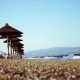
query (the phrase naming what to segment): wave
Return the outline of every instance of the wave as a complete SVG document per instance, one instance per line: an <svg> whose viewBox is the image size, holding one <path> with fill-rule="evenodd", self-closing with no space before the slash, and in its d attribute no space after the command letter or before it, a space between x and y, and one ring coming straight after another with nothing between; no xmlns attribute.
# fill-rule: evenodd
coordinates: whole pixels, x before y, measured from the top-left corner
<svg viewBox="0 0 80 80"><path fill-rule="evenodd" d="M62 58L54 57L50 57L46 56L42 58L38 57L34 58L34 57L25 58L28 59L45 59L56 60L54 59L59 60L57 59L61 60L59 59L63 60L67 60L74 59L72 60L76 59L80 59L80 56L76 56L73 54L71 54L67 56L63 56Z"/></svg>

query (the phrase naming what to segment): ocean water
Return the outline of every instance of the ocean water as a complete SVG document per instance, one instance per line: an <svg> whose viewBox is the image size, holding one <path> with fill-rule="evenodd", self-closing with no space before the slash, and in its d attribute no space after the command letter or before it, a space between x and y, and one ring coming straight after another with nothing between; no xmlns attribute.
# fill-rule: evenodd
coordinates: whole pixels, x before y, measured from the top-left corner
<svg viewBox="0 0 80 80"><path fill-rule="evenodd" d="M77 60L78 59L79 61L80 57L80 56L76 56L73 54L71 54L67 56L63 56L62 58L54 57L50 57L46 56L42 58L38 57L35 58L31 57L25 59L44 59L57 60L72 60L70 59L75 60Z"/></svg>

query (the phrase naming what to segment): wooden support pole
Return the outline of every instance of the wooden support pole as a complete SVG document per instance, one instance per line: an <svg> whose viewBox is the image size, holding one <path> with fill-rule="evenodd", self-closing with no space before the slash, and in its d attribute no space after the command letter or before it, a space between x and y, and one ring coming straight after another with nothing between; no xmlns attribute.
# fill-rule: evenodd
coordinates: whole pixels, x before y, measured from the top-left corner
<svg viewBox="0 0 80 80"><path fill-rule="evenodd" d="M7 42L8 54L7 58L9 58L9 47L8 36L7 37Z"/></svg>
<svg viewBox="0 0 80 80"><path fill-rule="evenodd" d="M12 59L12 46L11 48L12 44L10 39L10 52L11 56L10 56Z"/></svg>
<svg viewBox="0 0 80 80"><path fill-rule="evenodd" d="M13 47L13 58L14 56L14 45Z"/></svg>

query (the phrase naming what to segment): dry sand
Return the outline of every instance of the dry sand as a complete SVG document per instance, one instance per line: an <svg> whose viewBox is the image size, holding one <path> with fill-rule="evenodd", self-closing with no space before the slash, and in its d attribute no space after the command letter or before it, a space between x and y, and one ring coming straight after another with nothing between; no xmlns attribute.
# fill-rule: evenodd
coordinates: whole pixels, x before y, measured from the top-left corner
<svg viewBox="0 0 80 80"><path fill-rule="evenodd" d="M78 60L34 60L18 59L0 59L0 80L80 80L80 61Z"/></svg>

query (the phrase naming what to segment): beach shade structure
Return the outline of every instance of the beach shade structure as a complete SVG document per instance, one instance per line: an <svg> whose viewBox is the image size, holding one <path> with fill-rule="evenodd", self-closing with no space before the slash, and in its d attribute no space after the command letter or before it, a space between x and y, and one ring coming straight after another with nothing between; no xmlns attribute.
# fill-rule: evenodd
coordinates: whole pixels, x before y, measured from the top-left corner
<svg viewBox="0 0 80 80"><path fill-rule="evenodd" d="M15 49L15 52L16 50L19 54L20 53L25 51L22 49Z"/></svg>
<svg viewBox="0 0 80 80"><path fill-rule="evenodd" d="M24 50L18 50L19 54L22 53L24 53Z"/></svg>
<svg viewBox="0 0 80 80"><path fill-rule="evenodd" d="M18 37L22 37L22 35L8 35L8 38L13 38ZM1 34L0 39L4 39L7 38L7 35L2 35Z"/></svg>
<svg viewBox="0 0 80 80"><path fill-rule="evenodd" d="M24 49L20 48L15 48L14 51L24 51Z"/></svg>
<svg viewBox="0 0 80 80"><path fill-rule="evenodd" d="M6 23L5 26L4 25L1 29L0 27L0 35L5 35L3 34L9 35L13 35L24 34L22 32L8 25L8 23Z"/></svg>
<svg viewBox="0 0 80 80"><path fill-rule="evenodd" d="M15 46L20 49L21 48L25 48L22 46Z"/></svg>
<svg viewBox="0 0 80 80"><path fill-rule="evenodd" d="M13 44L13 43L11 44L15 47L13 48L16 49L16 50L22 48L24 45L21 43Z"/></svg>
<svg viewBox="0 0 80 80"><path fill-rule="evenodd" d="M14 46L12 46L12 42L22 41L24 41L18 38L14 37L12 38L8 38L8 43L10 43L11 51L11 58L12 56L12 47L13 49L13 56L14 54ZM7 38L6 40L2 43L7 43Z"/></svg>
<svg viewBox="0 0 80 80"><path fill-rule="evenodd" d="M23 52L24 54L24 51L21 51L19 50L23 48L18 48L16 49L15 47L14 51L13 58L14 56L19 54L20 56Z"/></svg>
<svg viewBox="0 0 80 80"><path fill-rule="evenodd" d="M25 45L13 45L15 50L17 47L17 49L24 48L23 46Z"/></svg>
<svg viewBox="0 0 80 80"><path fill-rule="evenodd" d="M24 45L19 45L21 46L15 45L14 47L20 48L24 48Z"/></svg>
<svg viewBox="0 0 80 80"><path fill-rule="evenodd" d="M1 35L6 35L7 39L8 51L8 58L9 56L9 49L8 40L9 36L15 35L19 35L24 34L22 32L8 25L8 23L6 23L5 26L4 25L1 29L0 27L0 35L3 36Z"/></svg>
<svg viewBox="0 0 80 80"><path fill-rule="evenodd" d="M14 44L15 47L13 48L16 50L20 50L24 48L24 46L21 42L20 44L16 44L18 45Z"/></svg>
<svg viewBox="0 0 80 80"><path fill-rule="evenodd" d="M15 51L17 49L18 50L23 48L25 47L17 45L15 46L14 47Z"/></svg>
<svg viewBox="0 0 80 80"><path fill-rule="evenodd" d="M8 38L8 42L12 41L11 42L24 41L16 37L12 37L14 38ZM6 43L7 43L7 39L3 42Z"/></svg>
<svg viewBox="0 0 80 80"><path fill-rule="evenodd" d="M17 51L19 50L13 50L18 53L17 54L15 53L16 54L12 57L15 58L15 56L19 58L22 58L22 55L24 55L24 51L19 51L21 50Z"/></svg>
<svg viewBox="0 0 80 80"><path fill-rule="evenodd" d="M15 49L15 51L20 51L18 52L23 51L25 50L22 49Z"/></svg>
<svg viewBox="0 0 80 80"><path fill-rule="evenodd" d="M20 58L22 58L22 55L24 55L24 51L18 51L19 57Z"/></svg>
<svg viewBox="0 0 80 80"><path fill-rule="evenodd" d="M17 50L23 50L23 48L21 47L16 46L14 49Z"/></svg>
<svg viewBox="0 0 80 80"><path fill-rule="evenodd" d="M21 43L19 42L14 42L13 41L12 46L14 46L15 49L18 50L18 47L21 47L25 46Z"/></svg>
<svg viewBox="0 0 80 80"><path fill-rule="evenodd" d="M12 42L12 45L17 46L23 46L25 45L19 42Z"/></svg>
<svg viewBox="0 0 80 80"><path fill-rule="evenodd" d="M18 51L25 51L22 49L18 49Z"/></svg>
<svg viewBox="0 0 80 80"><path fill-rule="evenodd" d="M22 48L18 48L14 50L17 52L17 56L20 58L22 58L22 55L24 55L24 50ZM15 53L15 55L16 55L16 54Z"/></svg>
<svg viewBox="0 0 80 80"><path fill-rule="evenodd" d="M20 45L16 45L15 44L14 49L18 48L16 49L20 49L24 48L23 45L18 46Z"/></svg>
<svg viewBox="0 0 80 80"><path fill-rule="evenodd" d="M23 50L23 48L22 48L17 47L17 48L14 49L18 50Z"/></svg>
<svg viewBox="0 0 80 80"><path fill-rule="evenodd" d="M10 43L10 47L11 47L11 56L12 56L12 48L14 48L14 46L12 46L12 44L11 44L12 42L16 42L16 41L24 41L16 37L22 37L22 35L10 35L8 39L8 45L9 45L9 43ZM7 37L6 35L3 35L0 37L0 39L5 39ZM4 43L7 43L7 40L4 41ZM14 55L14 49L13 49L13 55ZM10 51L8 50L8 51ZM10 42L11 42L11 43ZM9 47L9 46L8 47ZM9 48L8 48L9 49Z"/></svg>

